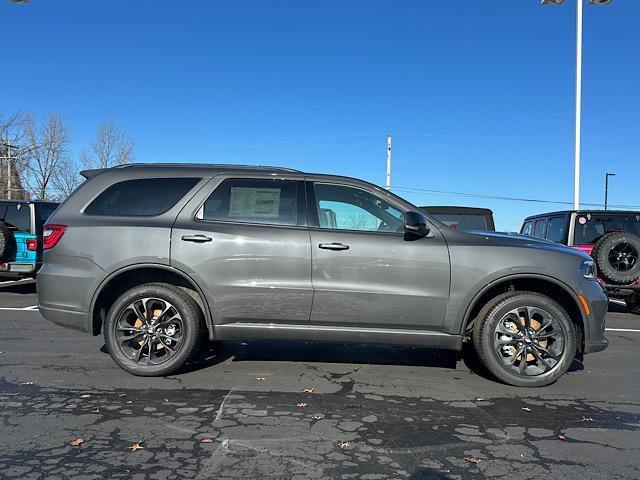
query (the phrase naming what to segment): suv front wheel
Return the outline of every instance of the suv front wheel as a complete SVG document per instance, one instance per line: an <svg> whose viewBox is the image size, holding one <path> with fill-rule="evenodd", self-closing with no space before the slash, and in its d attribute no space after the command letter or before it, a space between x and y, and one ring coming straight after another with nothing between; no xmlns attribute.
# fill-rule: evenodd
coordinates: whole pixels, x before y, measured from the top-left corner
<svg viewBox="0 0 640 480"><path fill-rule="evenodd" d="M161 283L151 283L135 287L122 294L115 302L109 311L104 328L104 336L110 355L117 364L125 370L135 375L144 376L161 376L173 373L182 367L197 351L200 341L204 321L202 311L194 299L181 289L172 285Z"/></svg>
<svg viewBox="0 0 640 480"><path fill-rule="evenodd" d="M573 322L563 307L556 301L546 296L532 292L510 292L496 297L487 303L478 314L472 336L475 349L484 367L499 380L511 385L525 387L536 387L548 385L554 382L568 370L575 356L576 350L576 334Z"/></svg>

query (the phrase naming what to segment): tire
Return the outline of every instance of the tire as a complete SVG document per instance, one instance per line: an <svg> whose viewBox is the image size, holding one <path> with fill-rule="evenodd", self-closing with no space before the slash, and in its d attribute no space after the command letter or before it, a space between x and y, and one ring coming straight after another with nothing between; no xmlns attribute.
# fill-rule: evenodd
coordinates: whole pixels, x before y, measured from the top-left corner
<svg viewBox="0 0 640 480"><path fill-rule="evenodd" d="M8 228L4 222L0 222L0 261L4 261L11 247L13 236L11 232Z"/></svg>
<svg viewBox="0 0 640 480"><path fill-rule="evenodd" d="M522 387L541 387L553 383L569 369L575 357L577 347L575 326L564 308L556 301L544 295L532 292L510 292L498 296L487 303L478 314L472 334L472 339L477 356L487 371L499 380L510 385ZM530 326L536 336L529 333L527 337L520 335L524 328L524 311L528 312ZM540 347L548 353L541 352Z"/></svg>
<svg viewBox="0 0 640 480"><path fill-rule="evenodd" d="M621 233L609 233L600 238L594 247L592 255L596 262L600 276L609 283L620 284L628 284L633 282L640 277L640 237L631 234Z"/></svg>
<svg viewBox="0 0 640 480"><path fill-rule="evenodd" d="M161 283L149 283L132 288L121 295L110 308L104 327L104 338L110 354L116 364L131 374L139 376L163 376L174 373L184 366L197 352L201 345L204 321L203 313L194 299L181 289L172 285Z"/></svg>

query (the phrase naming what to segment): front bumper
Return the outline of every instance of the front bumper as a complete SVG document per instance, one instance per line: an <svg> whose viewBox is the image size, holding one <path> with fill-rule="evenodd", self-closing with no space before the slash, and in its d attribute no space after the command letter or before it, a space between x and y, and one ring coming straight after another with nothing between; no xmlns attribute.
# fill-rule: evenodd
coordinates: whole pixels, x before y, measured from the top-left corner
<svg viewBox="0 0 640 480"><path fill-rule="evenodd" d="M605 290L601 285L593 281L587 281L582 287L582 294L589 306L590 311L586 318L586 322L584 326L584 336L583 353L592 353L601 351L607 348L609 342L605 335L605 329L607 313L609 305L609 299Z"/></svg>

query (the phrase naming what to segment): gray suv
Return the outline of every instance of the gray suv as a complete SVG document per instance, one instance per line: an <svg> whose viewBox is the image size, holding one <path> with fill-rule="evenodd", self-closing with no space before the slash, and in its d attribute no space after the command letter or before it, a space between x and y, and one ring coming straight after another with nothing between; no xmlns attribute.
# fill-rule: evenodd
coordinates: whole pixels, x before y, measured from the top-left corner
<svg viewBox="0 0 640 480"><path fill-rule="evenodd" d="M419 208L386 190L353 178L305 173L285 168L227 165L145 164L82 172L87 179L55 212L46 227L44 264L37 278L40 311L50 322L96 335L103 333L109 352L118 365L134 375L166 375L179 369L194 356L204 341L268 339L378 343L461 350L465 340L471 341L485 369L499 380L517 386L549 385L565 373L575 358L607 347L604 328L608 299L597 279L593 260L585 253L542 240L485 232L473 234L455 230L420 212Z"/></svg>

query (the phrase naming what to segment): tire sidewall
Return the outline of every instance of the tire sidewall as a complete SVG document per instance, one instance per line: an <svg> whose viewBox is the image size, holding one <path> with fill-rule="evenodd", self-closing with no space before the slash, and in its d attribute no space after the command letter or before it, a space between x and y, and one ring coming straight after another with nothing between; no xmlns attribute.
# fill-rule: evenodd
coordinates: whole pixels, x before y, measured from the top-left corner
<svg viewBox="0 0 640 480"><path fill-rule="evenodd" d="M564 309L555 301L543 295L531 293L520 293L507 296L493 305L487 311L483 312L486 316L478 318L482 322L473 343L479 342L480 357L490 373L500 380L511 385L526 387L536 387L548 385L554 382L566 372L574 360L577 345L575 327L571 319ZM495 353L494 341L495 329L498 323L507 313L516 308L525 306L537 307L548 311L560 324L565 335L563 357L550 371L540 375L527 377L513 373L504 367Z"/></svg>
<svg viewBox="0 0 640 480"><path fill-rule="evenodd" d="M184 365L192 355L194 348L198 343L199 337L200 320L190 304L191 298L158 284L151 286L145 285L133 288L119 297L109 310L104 327L104 338L109 352L114 361L122 368L132 374L142 376L161 376L174 372ZM183 319L184 336L180 348L172 358L158 365L141 365L127 357L119 347L116 337L117 321L124 309L137 300L148 297L157 298L168 301L177 309Z"/></svg>
<svg viewBox="0 0 640 480"><path fill-rule="evenodd" d="M640 275L640 259L633 268L633 269L627 272L619 272L613 268L609 260L609 255L612 249L619 245L626 243L634 247L640 255L640 237L631 234L613 233L603 237L596 245L594 255L600 274L607 280L614 283L624 284L634 282Z"/></svg>

